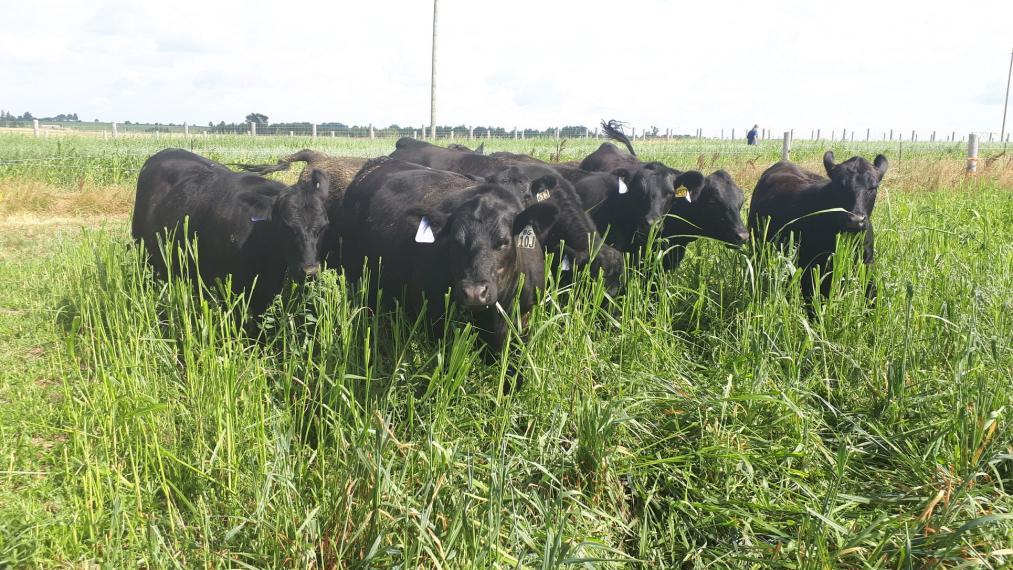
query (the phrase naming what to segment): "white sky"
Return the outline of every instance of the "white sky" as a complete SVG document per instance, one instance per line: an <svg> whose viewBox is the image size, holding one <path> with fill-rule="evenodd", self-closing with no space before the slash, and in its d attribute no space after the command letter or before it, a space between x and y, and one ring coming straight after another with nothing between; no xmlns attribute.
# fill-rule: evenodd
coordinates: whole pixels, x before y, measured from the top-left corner
<svg viewBox="0 0 1013 570"><path fill-rule="evenodd" d="M999 131L1013 34L1013 0L986 0L973 3L866 1L667 2L658 0L583 1L509 0L440 0L437 123L537 127L596 123L603 118L619 118L641 128L653 125L688 133L701 126L708 133L733 126L740 133L754 122L775 129L831 129ZM19 114L29 110L38 117L75 112L83 119L177 122L240 121L253 110L268 115L272 122L295 121L421 125L429 120L431 0L315 1L281 2L225 0L120 1L0 0L4 22L0 36L0 108Z"/></svg>

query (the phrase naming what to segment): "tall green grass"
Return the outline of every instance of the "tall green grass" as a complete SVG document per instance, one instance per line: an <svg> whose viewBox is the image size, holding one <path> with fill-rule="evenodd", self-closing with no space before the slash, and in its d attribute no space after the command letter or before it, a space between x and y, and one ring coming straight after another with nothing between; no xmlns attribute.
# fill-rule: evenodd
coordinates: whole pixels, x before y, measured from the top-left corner
<svg viewBox="0 0 1013 570"><path fill-rule="evenodd" d="M798 292L798 273L790 258L771 249L737 251L704 241L694 243L679 270L665 273L654 256L630 272L625 296L612 300L585 275L567 292L552 286L500 363L487 364L478 356L474 331L461 322L430 335L423 323L397 310L368 309L362 293L330 270L303 292L284 295L267 314L263 335L252 340L233 316L243 302L226 294L195 294L185 281L155 282L123 229L86 231L44 259L19 261L0 267L0 285L38 280L38 288L3 293L4 303L45 307L38 334L59 342L52 350L60 398L39 418L18 405L0 426L38 430L54 449L40 461L28 445L0 443L7 468L0 476L0 567L102 564L108 567L674 567L1003 567L1013 559L1013 429L1013 321L1013 195L1008 188L984 187L974 191L884 195L876 212L877 262L873 272L839 263L835 293L809 317ZM862 282L879 282L879 302L868 307ZM524 385L508 395L502 388L517 369ZM839 255L855 254L843 243Z"/></svg>

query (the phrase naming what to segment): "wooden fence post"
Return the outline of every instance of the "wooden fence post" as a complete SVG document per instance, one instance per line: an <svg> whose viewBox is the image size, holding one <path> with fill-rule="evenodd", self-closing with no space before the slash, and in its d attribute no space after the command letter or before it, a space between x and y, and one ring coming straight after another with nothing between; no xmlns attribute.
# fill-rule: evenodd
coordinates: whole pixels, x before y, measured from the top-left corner
<svg viewBox="0 0 1013 570"><path fill-rule="evenodd" d="M867 141L865 142L869 142L870 138L870 133L871 129L869 128L867 128L865 140Z"/></svg>
<svg viewBox="0 0 1013 570"><path fill-rule="evenodd" d="M790 156L790 143L791 145L790 132L786 130L783 134L782 153L782 161L788 161Z"/></svg>
<svg viewBox="0 0 1013 570"><path fill-rule="evenodd" d="M314 122L311 126L311 134L312 138L316 139L318 135L318 125Z"/></svg>
<svg viewBox="0 0 1013 570"><path fill-rule="evenodd" d="M735 140L735 130L733 127L731 130L731 140Z"/></svg>
<svg viewBox="0 0 1013 570"><path fill-rule="evenodd" d="M250 125L250 135L252 136L256 136L257 134L256 123L251 122Z"/></svg>
<svg viewBox="0 0 1013 570"><path fill-rule="evenodd" d="M117 123L115 122L111 123L112 136L115 140L118 136Z"/></svg>
<svg viewBox="0 0 1013 570"><path fill-rule="evenodd" d="M487 140L491 140L492 136L492 129L491 127L487 127Z"/></svg>
<svg viewBox="0 0 1013 570"><path fill-rule="evenodd" d="M189 124L186 122L184 122L184 136L188 138L190 137Z"/></svg>
<svg viewBox="0 0 1013 570"><path fill-rule="evenodd" d="M515 128L513 130L513 138L514 140L518 140L518 136L519 136L517 127L515 125Z"/></svg>
<svg viewBox="0 0 1013 570"><path fill-rule="evenodd" d="M369 127L369 133L370 139L375 139L375 132L374 128L372 124L370 124Z"/></svg>
<svg viewBox="0 0 1013 570"><path fill-rule="evenodd" d="M816 129L816 140L821 140L821 135L820 137L821 132L820 129Z"/></svg>
<svg viewBox="0 0 1013 570"><path fill-rule="evenodd" d="M976 134L971 133L968 138L967 162L966 169L968 174L973 175L977 173L978 151L978 138Z"/></svg>
<svg viewBox="0 0 1013 570"><path fill-rule="evenodd" d="M469 126L469 133L468 137L469 141L473 139L474 137L474 128L473 126Z"/></svg>
<svg viewBox="0 0 1013 570"><path fill-rule="evenodd" d="M893 142L893 129L890 129L889 134L889 141Z"/></svg>
<svg viewBox="0 0 1013 570"><path fill-rule="evenodd" d="M39 121L38 119L33 119L33 130L35 138L38 138L40 134L40 130Z"/></svg>

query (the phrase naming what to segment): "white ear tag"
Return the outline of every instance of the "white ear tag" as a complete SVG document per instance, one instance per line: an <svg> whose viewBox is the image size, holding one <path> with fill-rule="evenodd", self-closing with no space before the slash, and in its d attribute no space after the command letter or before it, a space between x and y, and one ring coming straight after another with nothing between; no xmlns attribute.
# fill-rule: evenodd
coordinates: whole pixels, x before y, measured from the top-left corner
<svg viewBox="0 0 1013 570"><path fill-rule="evenodd" d="M560 267L562 271L570 271L572 268L572 261L568 255L563 255L561 262Z"/></svg>
<svg viewBox="0 0 1013 570"><path fill-rule="evenodd" d="M550 198L550 194L548 190L544 190L536 194L536 198L538 202L540 202L546 200Z"/></svg>
<svg viewBox="0 0 1013 570"><path fill-rule="evenodd" d="M521 248L530 249L536 248L537 244L537 239L534 231L531 225L526 225L517 237L517 246Z"/></svg>
<svg viewBox="0 0 1013 570"><path fill-rule="evenodd" d="M685 197L685 198L688 203L691 203L692 201L689 193L688 191Z"/></svg>
<svg viewBox="0 0 1013 570"><path fill-rule="evenodd" d="M435 237L427 217L423 216L420 221L420 223L414 240L418 243L435 243Z"/></svg>
<svg viewBox="0 0 1013 570"><path fill-rule="evenodd" d="M622 195L628 192L628 188L622 178L619 178L618 194Z"/></svg>

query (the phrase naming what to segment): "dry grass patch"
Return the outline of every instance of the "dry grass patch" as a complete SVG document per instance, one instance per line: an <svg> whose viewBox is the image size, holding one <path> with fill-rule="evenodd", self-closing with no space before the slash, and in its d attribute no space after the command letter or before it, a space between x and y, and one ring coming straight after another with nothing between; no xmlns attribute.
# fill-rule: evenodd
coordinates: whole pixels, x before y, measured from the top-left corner
<svg viewBox="0 0 1013 570"><path fill-rule="evenodd" d="M0 215L23 214L46 214L52 216L106 216L129 215L133 204L134 190L133 185L114 185L98 186L80 181L73 190L37 181L19 180L0 180Z"/></svg>

